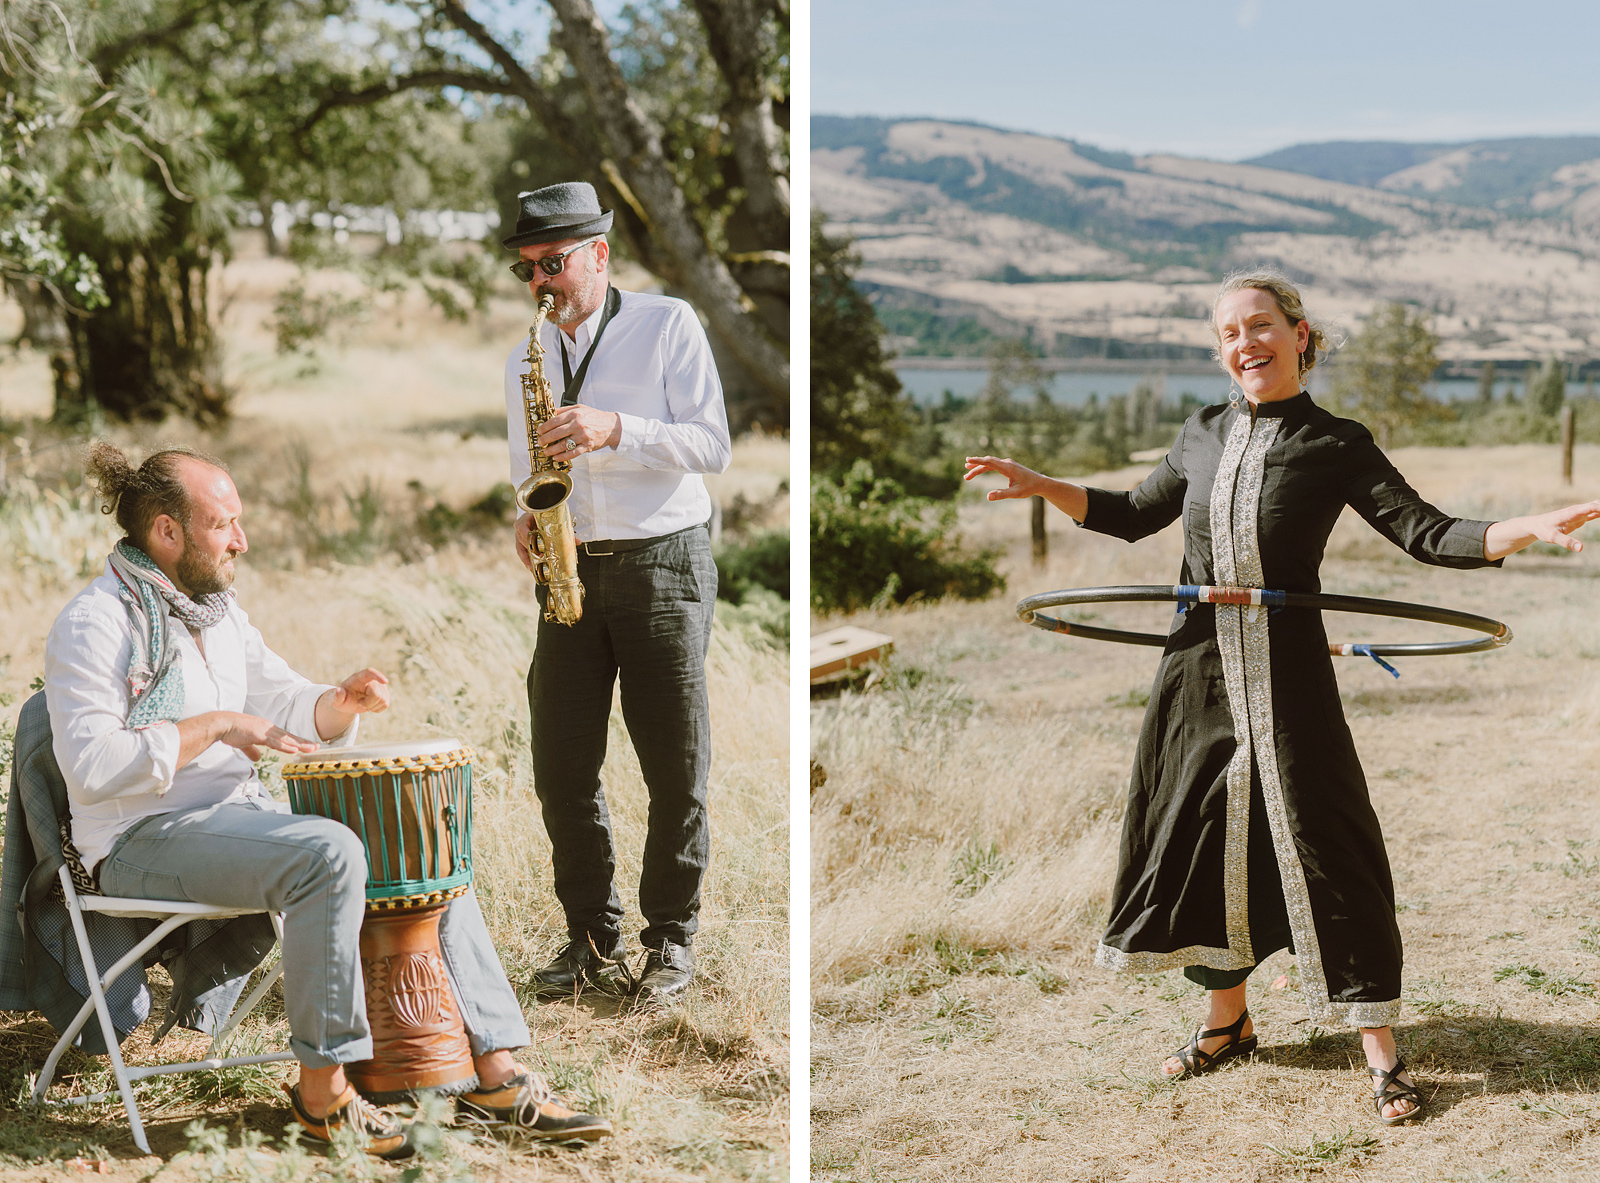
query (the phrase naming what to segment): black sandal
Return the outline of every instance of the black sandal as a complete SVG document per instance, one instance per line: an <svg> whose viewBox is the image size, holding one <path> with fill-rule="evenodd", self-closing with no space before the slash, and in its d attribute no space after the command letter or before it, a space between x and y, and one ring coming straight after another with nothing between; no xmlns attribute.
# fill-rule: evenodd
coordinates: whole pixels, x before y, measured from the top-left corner
<svg viewBox="0 0 1600 1183"><path fill-rule="evenodd" d="M1396 1066L1388 1071L1368 1066L1369 1075L1379 1077L1380 1081L1374 1093L1374 1103L1378 1118L1384 1125L1393 1125L1421 1117L1425 1108L1425 1100L1415 1086L1398 1080L1399 1074L1408 1070L1403 1060L1397 1060ZM1386 1105L1393 1105L1400 1101L1410 1101L1415 1108L1390 1116L1385 1116L1382 1109Z"/></svg>
<svg viewBox="0 0 1600 1183"><path fill-rule="evenodd" d="M1229 1059L1253 1054L1257 1047L1257 1037L1253 1034L1246 1038L1240 1038L1243 1025L1250 1016L1247 1010L1229 1027L1197 1031L1186 1047L1171 1054L1183 1064L1183 1070L1164 1077L1168 1080L1179 1080L1200 1075L1213 1070ZM1214 1052L1208 1053L1199 1049L1200 1040L1230 1035L1230 1042Z"/></svg>

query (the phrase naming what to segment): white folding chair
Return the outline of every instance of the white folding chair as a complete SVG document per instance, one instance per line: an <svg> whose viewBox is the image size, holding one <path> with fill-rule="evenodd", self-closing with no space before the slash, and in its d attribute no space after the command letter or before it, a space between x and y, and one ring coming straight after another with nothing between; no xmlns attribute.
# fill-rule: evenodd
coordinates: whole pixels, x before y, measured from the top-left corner
<svg viewBox="0 0 1600 1183"><path fill-rule="evenodd" d="M43 1105L60 1058L76 1039L92 1012L96 1014L136 1145L146 1154L151 1153L133 1094L132 1082L146 1077L291 1060L294 1053L286 1051L242 1057L216 1058L225 1041L282 975L281 961L266 973L213 1039L204 1060L129 1068L124 1063L104 994L105 988L142 960L145 953L182 925L201 919L226 919L257 913L262 909L222 907L199 903L76 894L67 866L60 867L59 876L91 995L55 1044L33 1089L32 1100ZM103 973L97 966L83 919L84 911L124 917L159 919L160 925ZM113 1093L103 1092L87 1096L67 1098L55 1104L90 1104L109 1100ZM276 914L269 914L280 942L282 937L281 921Z"/></svg>

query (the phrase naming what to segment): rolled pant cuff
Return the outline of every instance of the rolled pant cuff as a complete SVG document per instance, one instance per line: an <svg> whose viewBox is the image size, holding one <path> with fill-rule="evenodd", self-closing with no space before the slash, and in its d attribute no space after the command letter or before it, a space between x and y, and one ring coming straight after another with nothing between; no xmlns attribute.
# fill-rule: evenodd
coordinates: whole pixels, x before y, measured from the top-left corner
<svg viewBox="0 0 1600 1183"><path fill-rule="evenodd" d="M288 1048L302 1066L313 1069L321 1069L368 1060L373 1057L374 1045L371 1035L339 1045L329 1050L317 1049L297 1039L291 1037Z"/></svg>
<svg viewBox="0 0 1600 1183"><path fill-rule="evenodd" d="M468 1032L470 1046L474 1057L480 1057L499 1050L514 1051L531 1045L531 1036L526 1025L508 1025L484 1036L474 1032Z"/></svg>

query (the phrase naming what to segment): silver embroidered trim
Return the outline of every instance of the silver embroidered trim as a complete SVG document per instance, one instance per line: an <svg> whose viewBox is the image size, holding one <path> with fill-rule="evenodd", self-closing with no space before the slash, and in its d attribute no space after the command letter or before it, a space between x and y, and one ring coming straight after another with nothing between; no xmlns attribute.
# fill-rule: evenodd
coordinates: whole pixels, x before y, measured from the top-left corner
<svg viewBox="0 0 1600 1183"><path fill-rule="evenodd" d="M1258 769L1305 999L1310 1017L1314 1022L1382 1026L1378 1019L1392 1011L1398 1017L1398 1002L1333 1004L1330 997L1305 873L1289 822L1285 789L1277 757L1272 692L1268 614L1250 605L1216 605L1217 632L1227 690L1240 747L1229 767L1229 853L1231 857L1236 793L1242 800L1247 820L1251 763ZM1241 413L1231 430L1212 496L1213 559L1217 583L1228 586L1263 587L1264 575L1259 548L1258 513L1267 455L1281 427L1282 419L1260 420ZM1225 870L1231 909L1231 873ZM1240 884L1248 886L1241 868Z"/></svg>
<svg viewBox="0 0 1600 1183"><path fill-rule="evenodd" d="M1322 1024L1374 1028L1392 1026L1401 1016L1402 1005L1399 999L1381 1002L1329 1003L1322 1014L1313 1013L1313 1020Z"/></svg>
<svg viewBox="0 0 1600 1183"><path fill-rule="evenodd" d="M1232 703L1244 701L1245 673L1242 660L1243 644L1239 631L1242 617L1237 606L1218 605L1215 609L1215 622L1225 681L1235 725L1236 749L1226 771L1227 797L1223 868L1225 924L1230 950L1254 963L1248 912L1248 847L1252 751L1249 712L1233 710ZM1213 539L1214 582L1224 586L1240 586L1235 558L1237 531L1235 502L1239 475L1252 434L1251 416L1239 415L1230 431L1212 490L1210 509ZM1248 508L1253 515L1259 495L1259 484ZM1243 532L1254 536L1253 528Z"/></svg>
<svg viewBox="0 0 1600 1183"><path fill-rule="evenodd" d="M1094 961L1096 965L1116 971L1145 974L1162 972L1197 965L1217 970L1234 970L1251 968L1254 964L1253 958L1240 956L1235 950L1197 945L1169 952L1129 952L1101 943L1096 950Z"/></svg>

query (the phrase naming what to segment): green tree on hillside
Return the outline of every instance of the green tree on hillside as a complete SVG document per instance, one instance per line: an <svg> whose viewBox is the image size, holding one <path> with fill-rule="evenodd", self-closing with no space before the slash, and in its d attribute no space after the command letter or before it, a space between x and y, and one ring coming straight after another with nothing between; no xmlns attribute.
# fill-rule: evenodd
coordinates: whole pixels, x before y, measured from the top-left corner
<svg viewBox="0 0 1600 1183"><path fill-rule="evenodd" d="M1003 454L1033 469L1047 470L1057 458L1068 426L1049 397L1049 378L1027 341L1006 337L990 347L988 377L979 397L978 411L983 427L983 447L989 452ZM1045 501L1041 496L1030 499L1031 547L1034 563L1042 565L1048 556L1048 538ZM1032 406L1018 406L1016 393L1026 390L1033 394Z"/></svg>
<svg viewBox="0 0 1600 1183"><path fill-rule="evenodd" d="M1373 432L1380 447L1388 450L1397 430L1440 417L1443 408L1424 391L1438 365L1438 337L1433 333L1426 313L1395 302L1377 309L1369 316L1365 328L1340 351L1333 366L1332 397L1338 408L1365 423Z"/></svg>
<svg viewBox="0 0 1600 1183"><path fill-rule="evenodd" d="M1559 414L1566 397L1565 366L1556 356L1550 355L1533 379L1530 389L1529 408L1544 416L1554 417Z"/></svg>
<svg viewBox="0 0 1600 1183"><path fill-rule="evenodd" d="M1487 408L1493 404L1496 379L1496 365L1493 359L1489 359L1484 364L1480 372L1478 384L1477 400L1480 407Z"/></svg>
<svg viewBox="0 0 1600 1183"><path fill-rule="evenodd" d="M912 426L909 401L903 397L900 381L888 363L881 326L871 304L855 285L854 272L861 262L848 239L826 236L822 213L815 212L811 224L811 461L814 473L839 477L861 459L881 466L908 437Z"/></svg>

